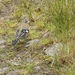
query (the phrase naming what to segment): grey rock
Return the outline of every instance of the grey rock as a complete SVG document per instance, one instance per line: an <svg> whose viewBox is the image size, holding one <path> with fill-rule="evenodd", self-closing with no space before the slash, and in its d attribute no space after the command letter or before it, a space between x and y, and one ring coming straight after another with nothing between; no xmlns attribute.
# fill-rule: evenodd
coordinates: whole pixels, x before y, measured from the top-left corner
<svg viewBox="0 0 75 75"><path fill-rule="evenodd" d="M4 44L6 41L5 40L1 40L0 38L0 44Z"/></svg>
<svg viewBox="0 0 75 75"><path fill-rule="evenodd" d="M5 45L1 45L0 48L1 49L5 48Z"/></svg>
<svg viewBox="0 0 75 75"><path fill-rule="evenodd" d="M56 43L54 44L50 47L49 47L45 50L45 54L47 54L49 56L54 56L56 54L57 55L59 51L62 47L62 44L60 43Z"/></svg>
<svg viewBox="0 0 75 75"><path fill-rule="evenodd" d="M40 66L35 66L35 70L39 71L41 69Z"/></svg>
<svg viewBox="0 0 75 75"><path fill-rule="evenodd" d="M0 74L4 74L7 70L8 71L9 68L7 67L3 68L0 68Z"/></svg>
<svg viewBox="0 0 75 75"><path fill-rule="evenodd" d="M29 47L33 44L35 44L39 42L41 40L37 39L33 39L35 40L28 41L26 45L25 46L25 47Z"/></svg>
<svg viewBox="0 0 75 75"><path fill-rule="evenodd" d="M46 38L50 36L50 32L46 32L43 36L43 38Z"/></svg>
<svg viewBox="0 0 75 75"><path fill-rule="evenodd" d="M26 58L26 62L33 62L33 59L28 57Z"/></svg>
<svg viewBox="0 0 75 75"><path fill-rule="evenodd" d="M18 71L11 71L7 74L5 75L20 75L20 72Z"/></svg>

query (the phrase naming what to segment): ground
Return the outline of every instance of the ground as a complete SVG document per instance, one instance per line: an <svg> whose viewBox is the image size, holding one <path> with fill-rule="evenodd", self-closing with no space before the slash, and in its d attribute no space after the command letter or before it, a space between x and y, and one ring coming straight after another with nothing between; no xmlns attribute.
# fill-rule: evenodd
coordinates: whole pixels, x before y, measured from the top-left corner
<svg viewBox="0 0 75 75"><path fill-rule="evenodd" d="M75 1L69 1L59 0L61 1L50 0L44 1L46 0L27 0L29 1L23 0L16 0L18 1L10 0L2 0L4 1L0 1L0 39L0 75L38 75L74 75L75 73L75 52L74 44L75 44L75 28L74 24L75 8L75 4L74 6ZM19 41L16 46L11 46L12 41L15 39L15 34L16 30L20 23L23 17L25 17L26 16L30 21L30 33L28 37L24 39Z"/></svg>

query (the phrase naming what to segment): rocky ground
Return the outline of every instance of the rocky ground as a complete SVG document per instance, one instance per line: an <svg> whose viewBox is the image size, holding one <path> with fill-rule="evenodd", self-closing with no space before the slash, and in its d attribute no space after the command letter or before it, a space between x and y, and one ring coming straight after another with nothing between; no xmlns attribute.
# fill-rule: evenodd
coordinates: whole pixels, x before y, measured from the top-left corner
<svg viewBox="0 0 75 75"><path fill-rule="evenodd" d="M49 59L45 60L45 56L48 55L48 56L53 56L55 53L56 51L56 54L59 48L57 47L61 45L59 44L58 43L51 46L52 47L45 48L42 50L35 49L37 48L31 45L36 44L41 40L37 39L31 40L26 43L27 44L23 43L22 46L18 47L20 46L16 47L11 47L9 44L9 46L6 44L7 40L3 39L1 39L0 42L0 65L1 63L0 68L0 75L6 75L4 74L9 75L32 75L30 74L35 75L54 75L54 71L53 73L52 70L51 71L49 67L48 69L47 63L52 62L52 58L50 57L47 58ZM51 63L50 63L51 65L53 64Z"/></svg>
<svg viewBox="0 0 75 75"><path fill-rule="evenodd" d="M12 2L11 4L10 2L12 1L8 1L4 2L4 1L2 2L1 0L0 5L1 5L0 7L1 7L0 11L1 9L0 16L0 24L1 22L0 27L1 31L0 34L1 32L0 37L0 75L54 75L54 71L53 73L51 68L51 71L46 64L48 62L44 62L47 60L44 60L44 55L47 56L45 55L49 55L53 56L56 50L57 51L58 49L58 45L57 48L54 48L55 50L54 52L53 49L52 50L50 49L51 47L47 49L48 48L44 48L38 49L40 48L39 45L38 45L41 39L42 38L38 39L40 38L30 39L29 41L29 38L26 42L20 43L14 47L11 46L12 40L14 36L14 34L12 33L14 33L16 29L14 31L14 26L15 28L17 24L10 26L7 25L9 21L10 24L10 22L15 20L15 19L12 15L12 14L15 10L16 9ZM44 33L43 38L45 38L51 35L50 34L49 32L45 32L45 35ZM53 58L48 58L51 60L49 60L51 63L52 59ZM57 45L53 45L52 48L54 47ZM52 53L48 52L51 51L52 51ZM13 32L12 30L11 28L13 28ZM18 3L16 3L16 4L20 4ZM33 29L32 26L31 29ZM35 25L34 28L35 30ZM15 1L14 2L15 5ZM36 38L36 35L35 36ZM39 46L36 46L37 45ZM51 54L48 54L49 53Z"/></svg>
<svg viewBox="0 0 75 75"><path fill-rule="evenodd" d="M70 59L72 55L73 54L69 55L70 54L66 55L67 54L63 52L63 46L66 51L66 48L70 46L70 45L69 41L68 43L63 45L63 43L61 42L66 40L58 39L56 38L56 34L53 34L56 32L55 29L54 24L53 26L51 22L49 26L45 21L45 18L47 19L47 16L45 17L44 13L43 8L45 1L43 0L27 0L29 1L23 0L4 0L0 0L0 75L69 75L67 74L66 74L63 67L64 67L64 63L66 65L70 64L68 62L69 57ZM16 39L15 38L15 35L14 35L17 28L21 20L24 16L28 16L30 20L30 34L27 39L21 40L20 40L18 44L15 47L11 46L12 40ZM48 22L49 21L51 20L51 17L48 18L50 19L46 21ZM50 0L50 2L54 2L54 0ZM64 72L64 74L61 74L61 72ZM70 62L72 63L72 58ZM39 8L42 7L42 9ZM46 6L45 9L47 9ZM47 13L46 11L45 15ZM40 5L39 3L40 1ZM64 53L64 57L63 55ZM54 30L54 33L53 32ZM61 38L61 35L60 36Z"/></svg>

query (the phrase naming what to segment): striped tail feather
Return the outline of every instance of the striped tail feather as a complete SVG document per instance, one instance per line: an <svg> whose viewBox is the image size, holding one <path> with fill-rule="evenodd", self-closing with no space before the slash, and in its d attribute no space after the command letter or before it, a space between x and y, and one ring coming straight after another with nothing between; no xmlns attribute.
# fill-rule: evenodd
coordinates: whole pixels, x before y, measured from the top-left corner
<svg viewBox="0 0 75 75"><path fill-rule="evenodd" d="M12 41L12 46L15 46L17 43L19 39L16 39Z"/></svg>

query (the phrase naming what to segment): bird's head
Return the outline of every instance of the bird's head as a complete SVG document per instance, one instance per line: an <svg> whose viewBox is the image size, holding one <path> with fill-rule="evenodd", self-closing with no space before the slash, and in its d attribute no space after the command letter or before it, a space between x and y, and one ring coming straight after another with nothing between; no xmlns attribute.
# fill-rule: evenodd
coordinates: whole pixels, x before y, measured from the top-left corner
<svg viewBox="0 0 75 75"><path fill-rule="evenodd" d="M20 23L20 24L24 24L25 23L30 24L30 21L28 17L26 16L24 17L23 17L21 22Z"/></svg>

